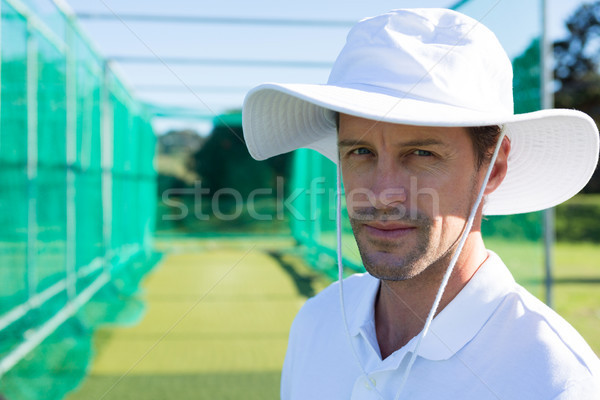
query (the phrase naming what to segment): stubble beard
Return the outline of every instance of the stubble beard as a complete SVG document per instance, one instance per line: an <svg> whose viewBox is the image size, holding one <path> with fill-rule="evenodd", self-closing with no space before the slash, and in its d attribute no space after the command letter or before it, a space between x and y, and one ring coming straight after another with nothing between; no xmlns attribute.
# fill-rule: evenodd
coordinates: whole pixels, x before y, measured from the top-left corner
<svg viewBox="0 0 600 400"><path fill-rule="evenodd" d="M387 210L378 210L373 207L361 209L354 209L353 214L359 218L349 217L363 263L368 273L381 280L388 281L400 281L412 279L434 264L439 266L448 264L452 255L456 248L463 232L459 232L458 236L449 244L446 249L436 248L433 242L433 220L427 215L417 211L415 216L414 210L410 217L404 215L406 210L391 209ZM416 242L411 248L405 248L403 252L395 253L403 246L407 247L407 243L402 243L403 238L396 242L365 237L363 221L387 219L405 223L416 226L415 238ZM478 187L477 170L471 176L471 195L467 201L463 215L465 215L465 224L478 193ZM442 243L437 243L438 247Z"/></svg>
<svg viewBox="0 0 600 400"><path fill-rule="evenodd" d="M371 209L354 210L355 215L359 214L359 218L349 218L365 268L369 274L379 279L389 281L400 281L410 279L416 276L428 267L434 260L431 250L432 239L431 235L433 224L430 217L420 214L412 218L394 218L389 211L383 212L370 208ZM413 236L409 240L412 245L403 241L408 239L398 239L398 241L380 240L366 237L363 222L367 220L375 220L382 217L378 215L384 215L384 217L416 226L415 231L409 234Z"/></svg>

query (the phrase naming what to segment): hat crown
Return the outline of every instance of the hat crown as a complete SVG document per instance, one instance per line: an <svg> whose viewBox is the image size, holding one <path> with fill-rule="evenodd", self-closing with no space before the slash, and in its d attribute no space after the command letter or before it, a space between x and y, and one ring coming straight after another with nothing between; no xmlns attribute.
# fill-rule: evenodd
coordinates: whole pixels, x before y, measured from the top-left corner
<svg viewBox="0 0 600 400"><path fill-rule="evenodd" d="M480 22L452 10L430 8L394 10L382 15L362 20L349 32L346 44L339 55L331 71L328 84L348 88L352 88L404 98L455 106L475 111L513 114L512 69L510 60L494 34Z"/></svg>

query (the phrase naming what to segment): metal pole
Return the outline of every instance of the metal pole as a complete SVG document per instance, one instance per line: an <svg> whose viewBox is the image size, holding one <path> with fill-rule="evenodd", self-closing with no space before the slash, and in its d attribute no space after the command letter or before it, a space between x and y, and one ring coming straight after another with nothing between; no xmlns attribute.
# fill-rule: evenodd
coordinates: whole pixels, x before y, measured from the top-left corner
<svg viewBox="0 0 600 400"><path fill-rule="evenodd" d="M113 178L112 174L113 160L113 111L110 96L110 65L105 61L103 68L103 74L101 94L101 141L102 197L103 231L104 253L105 260L104 271L110 274L112 269L112 264L111 260L113 256L112 241L112 218L113 206L112 202L113 192Z"/></svg>
<svg viewBox="0 0 600 400"><path fill-rule="evenodd" d="M38 172L38 53L38 49L36 40L33 34L33 28L28 20L27 31L27 101L27 181L28 203L27 242L27 253L26 257L27 279L28 295L29 307L34 308L38 306L35 302L37 289L37 272L36 268L38 248L37 243L38 228L37 221L37 208L38 186L37 176Z"/></svg>
<svg viewBox="0 0 600 400"><path fill-rule="evenodd" d="M66 287L69 301L72 301L76 296L77 285L76 268L77 257L76 204L76 181L77 177L74 169L77 159L77 66L73 33L72 23L68 23L66 29L66 45L65 49L66 71L66 161L66 261Z"/></svg>
<svg viewBox="0 0 600 400"><path fill-rule="evenodd" d="M123 13L115 14L116 13L90 12L81 12L76 14L77 20L105 20L119 22L128 21L148 23L160 23L185 24L204 25L209 24L275 26L303 28L313 28L317 27L328 28L341 28L346 29L351 27L358 21L352 20L311 19L261 18L212 17L202 16L176 15L158 15Z"/></svg>
<svg viewBox="0 0 600 400"><path fill-rule="evenodd" d="M551 90L551 84L553 76L552 65L552 49L547 34L547 0L541 0L541 26L542 32L540 44L541 48L540 55L541 71L540 75L541 83L541 103L542 109L546 109L553 108L553 93ZM546 304L551 307L553 303L552 298L552 287L553 279L552 275L553 265L553 249L555 240L554 221L554 208L550 208L543 211L544 227L545 282Z"/></svg>
<svg viewBox="0 0 600 400"><path fill-rule="evenodd" d="M2 36L3 24L1 16L4 15L3 8L3 3L4 2L0 1L0 43L2 43ZM2 67L3 63L2 56L2 52L0 48L0 84L2 81ZM1 116L2 104L2 90L0 90L0 114ZM2 136L0 133L0 149L1 151L3 145L2 142Z"/></svg>

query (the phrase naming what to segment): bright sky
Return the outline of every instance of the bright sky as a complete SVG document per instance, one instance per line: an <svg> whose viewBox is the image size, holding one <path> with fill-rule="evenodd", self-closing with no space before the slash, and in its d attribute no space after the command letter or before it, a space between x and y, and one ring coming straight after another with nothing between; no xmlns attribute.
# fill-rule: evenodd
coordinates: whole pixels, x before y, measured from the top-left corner
<svg viewBox="0 0 600 400"><path fill-rule="evenodd" d="M264 82L325 83L328 75L328 67L228 65L185 64L174 62L172 58L191 58L239 60L304 61L331 64L344 44L346 34L352 22L396 8L413 7L452 7L458 0L305 0L301 1L263 0L200 1L184 0L65 0L75 13L115 14L123 19L81 19L80 24L100 53L104 57L137 56L148 58L154 62L115 62L114 67L137 98L149 103L172 107L182 107L210 116L241 107L244 95L250 88ZM494 31L511 57L518 56L541 31L541 0L471 0L458 10L481 21ZM123 17L129 14L240 18L250 18L328 20L348 22L346 27L316 27L271 25L188 23L175 22L163 23L133 21ZM547 0L549 33L551 40L565 36L564 20L570 16L580 4L590 1L574 0ZM211 123L160 118L155 120L155 128L158 133L175 128L191 127L207 133Z"/></svg>

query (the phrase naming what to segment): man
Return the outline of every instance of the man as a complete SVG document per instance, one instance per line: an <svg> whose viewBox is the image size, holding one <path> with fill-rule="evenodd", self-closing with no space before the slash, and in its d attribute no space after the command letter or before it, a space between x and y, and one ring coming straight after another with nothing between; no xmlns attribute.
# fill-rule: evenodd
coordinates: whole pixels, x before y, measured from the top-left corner
<svg viewBox="0 0 600 400"><path fill-rule="evenodd" d="M485 248L480 232L481 215L521 213L552 207L576 194L588 181L598 161L598 130L588 115L572 110L548 110L514 116L512 94L512 69L508 58L492 32L474 20L454 11L439 9L398 10L362 21L352 29L325 85L261 85L249 93L244 104L244 131L248 148L255 158L262 159L301 147L313 148L336 162L343 181L351 223L367 273L341 280L307 302L293 322L282 378L282 399L587 399L600 397L600 361L587 344L570 325L516 283L498 256Z"/></svg>

